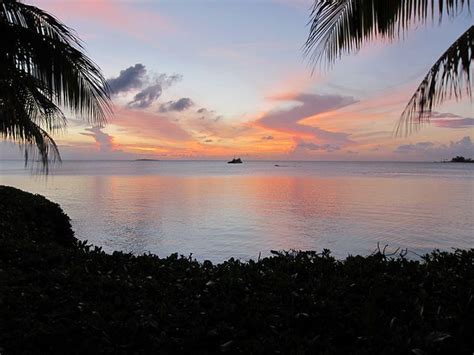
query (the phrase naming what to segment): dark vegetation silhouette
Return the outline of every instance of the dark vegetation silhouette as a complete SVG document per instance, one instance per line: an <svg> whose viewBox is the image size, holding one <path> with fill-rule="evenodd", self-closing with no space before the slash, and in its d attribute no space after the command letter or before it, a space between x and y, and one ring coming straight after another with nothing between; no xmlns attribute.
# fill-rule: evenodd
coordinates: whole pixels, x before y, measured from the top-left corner
<svg viewBox="0 0 474 355"><path fill-rule="evenodd" d="M57 205L40 196L0 186L0 351L5 354L24 353L65 354L74 353L120 353L198 354L229 353L258 354L347 354L472 354L474 347L472 332L474 321L474 250L443 252L437 251L418 260L405 258L406 253L390 255L381 247L371 256L349 256L344 260L337 260L328 252L273 252L273 256L247 262L231 259L217 265L207 261L201 262L174 254L164 259L151 254L136 256L119 252L109 254L74 238L68 218Z"/></svg>
<svg viewBox="0 0 474 355"><path fill-rule="evenodd" d="M389 1L371 0L316 0L311 13L310 22L310 32L304 46L304 52L315 63L332 64L343 55L356 52L367 43L381 38L389 41L406 38L408 30L416 24L425 25L429 22L442 21L446 18L451 20L463 13L470 14L470 0L393 0ZM474 57L474 26L470 26L437 60L423 79L402 113L395 133L410 133L429 121L433 108L449 99L460 99L465 95L472 99L472 64Z"/></svg>
<svg viewBox="0 0 474 355"><path fill-rule="evenodd" d="M108 86L98 66L84 54L81 42L70 29L53 16L36 7L13 0L0 0L0 133L3 138L20 144L25 150L25 163L28 163L28 151L38 153L43 169L47 172L49 160L60 160L60 154L51 134L62 130L68 125L64 110L97 125L103 125L111 111Z"/></svg>
<svg viewBox="0 0 474 355"><path fill-rule="evenodd" d="M466 158L462 156L456 156L451 159L451 162L462 163L474 163L474 159L473 161L471 158Z"/></svg>

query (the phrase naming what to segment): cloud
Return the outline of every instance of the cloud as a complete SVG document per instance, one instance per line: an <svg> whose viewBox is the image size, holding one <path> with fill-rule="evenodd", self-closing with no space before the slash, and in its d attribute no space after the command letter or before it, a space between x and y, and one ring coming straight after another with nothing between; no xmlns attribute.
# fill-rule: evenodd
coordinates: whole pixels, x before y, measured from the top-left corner
<svg viewBox="0 0 474 355"><path fill-rule="evenodd" d="M141 88L144 83L145 78L146 74L146 69L144 65L140 63L138 63L133 66L131 66L121 71L118 77L109 79L108 84L110 87L112 94L117 94L121 92L126 92L132 89L137 89Z"/></svg>
<svg viewBox="0 0 474 355"><path fill-rule="evenodd" d="M447 118L460 118L461 116L454 114L450 113L446 113L434 111L432 111L431 116L431 118L435 119L438 118L444 119Z"/></svg>
<svg viewBox="0 0 474 355"><path fill-rule="evenodd" d="M324 144L320 145L310 142L301 141L297 144L296 149L299 149L297 148L314 151L319 151L332 152L337 151L341 149L338 145Z"/></svg>
<svg viewBox="0 0 474 355"><path fill-rule="evenodd" d="M272 140L275 138L273 136L269 135L268 136L264 136L260 139L265 140Z"/></svg>
<svg viewBox="0 0 474 355"><path fill-rule="evenodd" d="M81 135L92 137L95 140L98 150L102 152L109 152L115 150L114 137L102 131L102 127L94 126L95 127L86 128L87 133L82 132Z"/></svg>
<svg viewBox="0 0 474 355"><path fill-rule="evenodd" d="M458 118L460 119L439 120L433 120L433 122L437 127L446 128L452 128L456 129L457 128L467 128L471 126L474 126L474 118Z"/></svg>
<svg viewBox="0 0 474 355"><path fill-rule="evenodd" d="M357 102L354 98L345 96L335 95L299 94L295 96L274 96L270 99L281 101L295 101L300 104L294 107L276 110L266 114L255 123L260 126L269 129L295 135L296 137L313 139L321 143L326 143L338 145L342 145L350 143L349 134L324 130L318 127L310 126L300 123L304 119L323 113L335 110Z"/></svg>
<svg viewBox="0 0 474 355"><path fill-rule="evenodd" d="M214 110L210 110L206 108L203 107L201 108L197 110L196 109L196 113L199 113L203 115L211 115L215 114L215 111Z"/></svg>
<svg viewBox="0 0 474 355"><path fill-rule="evenodd" d="M185 110L186 110L194 105L194 102L189 98L181 98L176 101L169 101L166 103L161 105L159 109L159 112L167 112L174 111L181 112Z"/></svg>
<svg viewBox="0 0 474 355"><path fill-rule="evenodd" d="M200 114L198 118L200 120L205 120L207 121L212 120L215 124L223 119L223 116L221 115L217 115L215 110L210 110L206 108L201 108L195 111ZM208 125L208 123L205 124Z"/></svg>
<svg viewBox="0 0 474 355"><path fill-rule="evenodd" d="M149 86L139 92L134 96L133 100L128 103L127 106L134 109L141 109L146 108L150 106L161 96L162 92L162 85L158 83L157 84Z"/></svg>
<svg viewBox="0 0 474 355"><path fill-rule="evenodd" d="M132 100L126 105L130 108L137 109L142 109L147 108L153 104L161 95L164 89L169 87L183 78L178 74L169 75L162 73L152 77L148 74L145 65L138 63L121 71L117 77L108 79L108 83L112 94L117 95L121 93L127 93L133 91L139 90L134 96Z"/></svg>
<svg viewBox="0 0 474 355"><path fill-rule="evenodd" d="M432 121L437 127L444 128L451 128L456 129L463 128L467 128L474 125L474 118L464 117L455 114L449 113L438 112L434 111L431 116Z"/></svg>
<svg viewBox="0 0 474 355"><path fill-rule="evenodd" d="M142 109L150 107L161 95L164 88L168 88L176 82L182 79L182 76L178 74L174 74L169 76L166 74L160 74L154 78L149 85L135 95L132 101L131 101L126 105L130 108L137 109Z"/></svg>
<svg viewBox="0 0 474 355"><path fill-rule="evenodd" d="M128 135L150 139L158 139L173 142L181 142L191 139L190 135L177 123L171 121L166 116L147 111L122 108L115 111L115 116L113 122L113 124L125 129Z"/></svg>
<svg viewBox="0 0 474 355"><path fill-rule="evenodd" d="M413 152L422 152L426 151L434 146L434 143L430 142L418 142L420 143L413 144L409 144L401 145L396 148L394 152L403 154Z"/></svg>
<svg viewBox="0 0 474 355"><path fill-rule="evenodd" d="M414 144L399 145L394 151L396 153L419 158L434 159L449 159L454 156L459 155L470 157L474 156L474 144L469 136L466 136L458 141L449 143L448 145L444 144L436 144L432 142L421 142Z"/></svg>

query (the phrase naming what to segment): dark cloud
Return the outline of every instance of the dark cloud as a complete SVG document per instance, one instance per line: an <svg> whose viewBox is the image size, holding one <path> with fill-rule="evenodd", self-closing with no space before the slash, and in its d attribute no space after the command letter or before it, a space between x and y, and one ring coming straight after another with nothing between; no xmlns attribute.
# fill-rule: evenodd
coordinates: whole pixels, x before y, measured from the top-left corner
<svg viewBox="0 0 474 355"><path fill-rule="evenodd" d="M162 88L161 84L154 84L156 85L149 86L144 89L135 95L133 100L128 103L128 107L136 109L141 109L149 107L154 102L161 96L162 92Z"/></svg>
<svg viewBox="0 0 474 355"><path fill-rule="evenodd" d="M120 92L124 92L128 91L132 89L137 89L141 88L144 82L146 75L146 67L142 64L138 63L133 66L127 68L121 71L118 77L109 79L108 84L110 88L112 94L117 94Z"/></svg>
<svg viewBox="0 0 474 355"><path fill-rule="evenodd" d="M340 147L336 145L328 144L323 144L321 145L310 142L308 142L300 141L297 145L296 149L297 148L314 151L321 151L332 152L340 150Z"/></svg>
<svg viewBox="0 0 474 355"><path fill-rule="evenodd" d="M194 105L194 102L189 98L181 98L176 101L169 101L166 103L161 105L159 109L160 112L165 112L174 111L181 112L185 110L186 110Z"/></svg>
<svg viewBox="0 0 474 355"><path fill-rule="evenodd" d="M140 62L121 71L119 75L115 78L110 78L108 81L112 94L120 94L118 93L140 90L128 104L129 108L141 109L146 108L153 104L161 95L164 89L170 86L177 81L181 80L182 76L178 74L169 75L165 74L158 74L154 76L148 75L146 67Z"/></svg>
<svg viewBox="0 0 474 355"><path fill-rule="evenodd" d="M206 143L210 143L214 141L211 139L206 139L205 141Z"/></svg>
<svg viewBox="0 0 474 355"><path fill-rule="evenodd" d="M220 115L216 115L216 111L212 110L209 110L205 108L201 108L195 111L201 115L197 118L200 120L211 120L215 122L216 123L222 120L224 116Z"/></svg>
<svg viewBox="0 0 474 355"><path fill-rule="evenodd" d="M345 154L360 154L356 151L349 150L345 152L347 153Z"/></svg>
<svg viewBox="0 0 474 355"><path fill-rule="evenodd" d="M87 133L82 132L81 134L85 136L93 137L95 141L101 152L109 152L114 150L113 138L114 137L106 133L102 132L102 127L96 126L88 128L84 129Z"/></svg>
<svg viewBox="0 0 474 355"><path fill-rule="evenodd" d="M273 136L269 135L268 136L264 136L260 139L265 140L272 140L275 138Z"/></svg>
<svg viewBox="0 0 474 355"><path fill-rule="evenodd" d="M176 74L169 76L166 74L160 74L153 79L153 83L142 90L135 95L133 100L129 102L127 106L130 108L138 109L142 109L150 107L161 95L164 88L167 88L173 84L177 81L181 80L181 76Z"/></svg>
<svg viewBox="0 0 474 355"><path fill-rule="evenodd" d="M265 116L258 120L258 124L266 128L287 133L299 134L312 136L320 141L323 140L330 144L343 145L351 142L348 134L341 132L332 132L316 127L300 124L299 121L312 116L338 109L357 102L354 98L345 96L333 95L300 94L290 100L300 103L298 106L287 109L283 109L271 112Z"/></svg>

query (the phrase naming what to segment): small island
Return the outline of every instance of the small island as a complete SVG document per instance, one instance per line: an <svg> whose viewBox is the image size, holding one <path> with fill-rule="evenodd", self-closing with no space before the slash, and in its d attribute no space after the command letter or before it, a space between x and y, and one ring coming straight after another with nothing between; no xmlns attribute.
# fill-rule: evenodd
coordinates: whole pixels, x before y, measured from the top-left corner
<svg viewBox="0 0 474 355"><path fill-rule="evenodd" d="M450 162L455 163L474 163L474 160L470 158L466 158L462 156L457 156L453 158L452 158Z"/></svg>
<svg viewBox="0 0 474 355"><path fill-rule="evenodd" d="M232 160L227 163L229 164L241 164L242 162L241 158L233 158Z"/></svg>

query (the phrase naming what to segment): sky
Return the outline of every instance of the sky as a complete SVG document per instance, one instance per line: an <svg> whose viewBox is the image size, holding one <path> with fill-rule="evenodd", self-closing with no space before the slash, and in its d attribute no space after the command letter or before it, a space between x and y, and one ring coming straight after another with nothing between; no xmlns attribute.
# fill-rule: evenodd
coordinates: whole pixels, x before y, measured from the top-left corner
<svg viewBox="0 0 474 355"><path fill-rule="evenodd" d="M379 40L365 46L359 53L343 57L330 68L315 67L303 56L302 47L309 30L308 24L311 0L176 0L172 1L60 0L32 0L31 3L53 14L72 28L83 41L86 52L101 68L111 87L114 111L105 127L94 126L81 117L69 117L67 131L54 135L63 159L226 159L238 156L248 160L378 160L420 161L450 159L454 155L474 156L474 109L471 100L449 101L437 108L430 125L406 137L394 136L393 131L406 104L433 63L474 21L467 11L441 24L415 25L403 40L390 43ZM23 158L20 149L2 144L2 158Z"/></svg>

